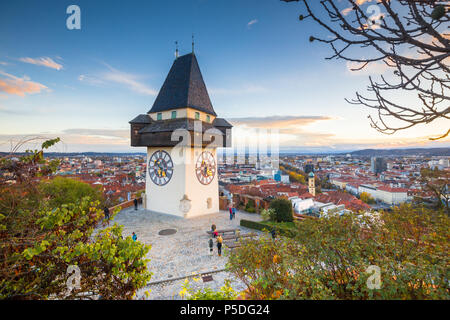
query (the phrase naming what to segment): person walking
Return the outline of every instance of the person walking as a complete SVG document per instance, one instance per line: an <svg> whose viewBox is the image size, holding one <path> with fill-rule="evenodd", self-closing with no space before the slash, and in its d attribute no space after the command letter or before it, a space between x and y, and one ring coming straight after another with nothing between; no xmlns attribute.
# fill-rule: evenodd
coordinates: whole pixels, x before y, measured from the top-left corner
<svg viewBox="0 0 450 320"><path fill-rule="evenodd" d="M218 251L218 255L221 256L221 252L223 240L221 236L219 235L217 238L217 245Z"/></svg>
<svg viewBox="0 0 450 320"><path fill-rule="evenodd" d="M236 209L234 206L232 209L232 218L235 219Z"/></svg>
<svg viewBox="0 0 450 320"><path fill-rule="evenodd" d="M134 203L135 210L138 210L138 201L135 197L133 201Z"/></svg>
<svg viewBox="0 0 450 320"><path fill-rule="evenodd" d="M132 234L132 237L133 241L137 241L137 236L134 231Z"/></svg>
<svg viewBox="0 0 450 320"><path fill-rule="evenodd" d="M109 208L105 206L104 209L104 213L106 222L109 226L110 213Z"/></svg>
<svg viewBox="0 0 450 320"><path fill-rule="evenodd" d="M214 238L217 238L219 235L217 230L214 230L213 235Z"/></svg>
<svg viewBox="0 0 450 320"><path fill-rule="evenodd" d="M209 239L209 252L211 256L213 253L213 247L214 243L213 245L213 240L211 239Z"/></svg>

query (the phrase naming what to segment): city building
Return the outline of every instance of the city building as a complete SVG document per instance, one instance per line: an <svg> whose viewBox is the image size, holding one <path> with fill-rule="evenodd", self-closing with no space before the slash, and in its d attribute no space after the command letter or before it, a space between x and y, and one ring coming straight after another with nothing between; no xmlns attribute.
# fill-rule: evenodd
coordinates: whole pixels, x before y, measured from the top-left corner
<svg viewBox="0 0 450 320"><path fill-rule="evenodd" d="M371 171L375 174L377 175L387 170L387 163L385 159L381 157L372 157L371 160Z"/></svg>

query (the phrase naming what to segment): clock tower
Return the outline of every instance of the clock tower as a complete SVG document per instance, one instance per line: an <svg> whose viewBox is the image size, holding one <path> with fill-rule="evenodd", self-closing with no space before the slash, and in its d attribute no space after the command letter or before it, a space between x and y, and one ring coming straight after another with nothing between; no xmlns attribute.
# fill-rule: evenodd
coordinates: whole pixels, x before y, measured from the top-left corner
<svg viewBox="0 0 450 320"><path fill-rule="evenodd" d="M147 147L147 161L145 206L150 211L174 215L187 218L219 211L219 201L217 159L217 147L231 147L231 124L222 118L218 118L211 103L195 54L192 53L176 58L157 96L151 109L145 114L141 114L129 122L131 126L131 146Z"/></svg>

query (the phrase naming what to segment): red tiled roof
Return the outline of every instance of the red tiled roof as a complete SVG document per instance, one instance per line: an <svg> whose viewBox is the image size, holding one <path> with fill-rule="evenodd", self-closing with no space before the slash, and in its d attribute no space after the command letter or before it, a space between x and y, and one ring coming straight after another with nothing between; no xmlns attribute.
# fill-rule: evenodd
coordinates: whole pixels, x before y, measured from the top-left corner
<svg viewBox="0 0 450 320"><path fill-rule="evenodd" d="M408 189L402 188L393 188L386 186L381 186L376 189L380 190L393 193L404 193L408 192Z"/></svg>

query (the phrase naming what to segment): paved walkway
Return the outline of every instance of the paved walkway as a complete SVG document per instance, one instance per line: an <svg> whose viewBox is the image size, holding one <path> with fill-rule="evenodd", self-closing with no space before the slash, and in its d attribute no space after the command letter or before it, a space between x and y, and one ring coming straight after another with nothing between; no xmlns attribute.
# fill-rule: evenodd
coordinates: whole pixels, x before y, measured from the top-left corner
<svg viewBox="0 0 450 320"><path fill-rule="evenodd" d="M179 218L174 216L154 213L140 208L136 211L133 207L122 210L113 221L123 226L123 237L128 236L135 232L139 241L152 245L147 257L151 260L148 267L153 274L150 283L184 277L204 272L218 271L224 269L227 260L226 256L218 257L217 248L214 240L214 255L209 254L208 241L211 237L205 232L210 229L212 224L216 225L218 229L239 228L243 234L255 231L239 226L241 217L248 220L260 221L260 215L237 211L235 220L230 221L228 211L221 211L217 213L188 219ZM175 280L152 285L138 292L137 298L141 298L145 290L151 289L150 299L176 299L184 280ZM213 281L204 283L202 281L196 282L192 281L194 287L198 288L208 286L217 289L222 286L226 278L233 280L226 271L213 274ZM170 235L159 235L158 232L164 229L176 229L177 233ZM234 279L232 286L237 290L243 290L243 284Z"/></svg>

